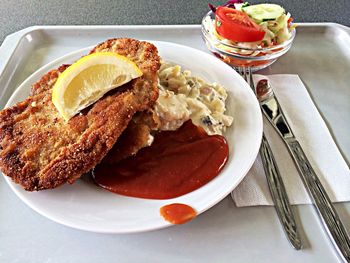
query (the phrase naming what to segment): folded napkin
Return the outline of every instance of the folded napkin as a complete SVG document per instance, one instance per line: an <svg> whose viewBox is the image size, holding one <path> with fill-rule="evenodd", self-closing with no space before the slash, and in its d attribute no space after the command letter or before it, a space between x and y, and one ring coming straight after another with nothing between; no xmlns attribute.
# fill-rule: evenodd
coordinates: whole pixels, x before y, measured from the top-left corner
<svg viewBox="0 0 350 263"><path fill-rule="evenodd" d="M262 78L268 78L273 88L288 121L297 139L300 143L306 155L332 201L337 202L350 201L350 170L339 151L325 123L310 97L300 78L296 75L272 75L268 76L254 75L254 79L255 83ZM270 145L285 185L291 204L310 204L311 201L305 189L292 158L289 154L285 145L274 129L264 117L264 128L265 134ZM232 196L235 202L238 207L262 205L273 205L260 157L259 155L251 169L239 186L232 192Z"/></svg>

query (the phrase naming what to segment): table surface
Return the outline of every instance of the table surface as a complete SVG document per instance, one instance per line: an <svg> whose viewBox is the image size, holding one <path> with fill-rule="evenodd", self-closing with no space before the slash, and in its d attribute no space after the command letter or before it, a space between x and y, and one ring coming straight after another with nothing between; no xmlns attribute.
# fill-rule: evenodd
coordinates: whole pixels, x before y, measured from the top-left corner
<svg viewBox="0 0 350 263"><path fill-rule="evenodd" d="M207 3L210 2L215 5L223 4L225 0L220 1L216 0L209 1L201 0L179 0L175 1L169 0L139 0L133 1L129 0L125 1L103 0L99 1L93 0L78 1L62 0L61 1L51 0L42 1L38 0L0 0L0 44L7 35L32 25L141 25L145 24L149 25L154 24L199 24L204 13L208 10ZM350 0L334 0L330 1L324 0L275 0L274 3L278 3L285 7L293 16L297 22L334 22L350 26L350 15L349 17L350 4ZM264 0L255 0L251 3L267 2Z"/></svg>
<svg viewBox="0 0 350 263"><path fill-rule="evenodd" d="M188 224L142 234L122 235L107 235L84 232L62 226L39 215L17 199L2 178L0 185L0 199L7 202L0 202L0 222L13 222L1 226L0 243L0 262L115 262L163 262L165 258L169 262L235 262L248 258L257 262L271 262L271 258L288 263L300 253L290 248L286 254L275 254L274 246L290 247L281 232L276 234L274 226L279 224L273 207L249 208L236 208L229 197L196 219ZM207 9L207 1L169 1L105 1L96 5L96 1L85 1L83 5L80 1L33 1L25 0L13 2L9 0L1 0L0 5L0 44L7 35L32 25L83 24L198 24ZM291 0L289 1L273 1L281 4L292 13L296 21L305 22L335 22L350 26L348 11L350 7L350 0L345 0L329 2L312 0L308 1ZM302 236L306 249L303 253L303 259L308 262L331 262L335 260L334 251L322 232L318 231L321 227L316 214L309 206L298 206L294 208L299 214L298 221L302 221L304 227ZM250 240L236 240L231 243L224 242L234 234L244 235L251 228L256 228L255 238ZM340 217L349 218L349 211L344 204L336 204ZM309 247L315 247L319 250L324 250L327 256L321 255L315 257L308 252ZM282 244L274 244L277 240L270 240L266 237L272 234L281 235ZM233 250L237 253L236 259L227 257ZM229 211L229 217L219 217L225 212ZM346 220L346 228L350 229L350 220ZM247 223L243 225L233 224L238 221ZM210 1L215 5L223 1ZM262 257L258 250L265 250ZM8 207L16 207L16 209L4 210ZM310 239L312 233L318 234ZM259 228L259 226L264 224L265 228ZM22 224L24 217L26 224ZM215 251L209 252L214 247Z"/></svg>

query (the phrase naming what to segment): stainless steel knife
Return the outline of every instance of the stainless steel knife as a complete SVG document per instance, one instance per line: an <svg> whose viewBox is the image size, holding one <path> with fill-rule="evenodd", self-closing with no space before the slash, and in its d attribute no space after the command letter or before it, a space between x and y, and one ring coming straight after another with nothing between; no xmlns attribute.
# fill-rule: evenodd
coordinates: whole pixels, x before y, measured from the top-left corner
<svg viewBox="0 0 350 263"><path fill-rule="evenodd" d="M266 178L272 199L279 219L287 238L290 243L296 250L300 250L302 247L302 243L295 220L295 216L288 197L281 174L280 173L271 148L263 132L261 145L259 150ZM256 88L254 83L253 76L251 68L243 68L238 69L239 74L245 79L250 86L254 93L256 94Z"/></svg>
<svg viewBox="0 0 350 263"><path fill-rule="evenodd" d="M256 91L262 110L264 114L282 138L286 145L292 157L301 176L302 180L312 199L315 207L318 212L324 227L333 244L337 250L341 259L346 262L350 262L350 238L327 194L325 190L313 169L299 143L293 133L284 115L280 105L267 79L263 79L258 82Z"/></svg>

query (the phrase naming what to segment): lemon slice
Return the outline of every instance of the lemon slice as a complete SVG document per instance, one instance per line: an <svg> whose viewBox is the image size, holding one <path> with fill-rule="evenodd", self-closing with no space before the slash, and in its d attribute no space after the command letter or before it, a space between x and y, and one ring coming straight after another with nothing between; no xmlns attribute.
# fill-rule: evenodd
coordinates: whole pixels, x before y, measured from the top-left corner
<svg viewBox="0 0 350 263"><path fill-rule="evenodd" d="M102 52L88 55L80 59L66 69L58 78L53 88L52 95L52 101L55 106L64 119L68 120L82 110L95 102L109 91L126 83L142 75L141 71L136 64L127 58L112 52Z"/></svg>

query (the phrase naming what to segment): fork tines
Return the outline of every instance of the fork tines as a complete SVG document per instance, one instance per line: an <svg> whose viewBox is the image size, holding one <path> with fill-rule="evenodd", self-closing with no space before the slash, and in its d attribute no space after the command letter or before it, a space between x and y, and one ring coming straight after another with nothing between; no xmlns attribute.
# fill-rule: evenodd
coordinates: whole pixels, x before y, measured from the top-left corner
<svg viewBox="0 0 350 263"><path fill-rule="evenodd" d="M250 86L254 93L255 93L255 89L251 67L237 67L236 70L244 79Z"/></svg>

